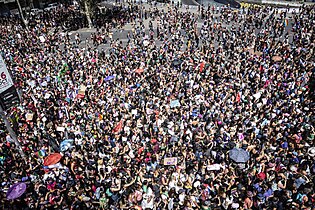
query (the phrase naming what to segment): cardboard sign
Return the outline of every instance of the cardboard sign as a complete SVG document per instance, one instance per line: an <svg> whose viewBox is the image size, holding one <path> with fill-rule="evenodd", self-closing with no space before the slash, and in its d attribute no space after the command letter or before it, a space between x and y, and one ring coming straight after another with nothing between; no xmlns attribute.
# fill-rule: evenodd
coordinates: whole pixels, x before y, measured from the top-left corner
<svg viewBox="0 0 315 210"><path fill-rule="evenodd" d="M177 157L171 157L169 158L164 158L164 165L177 165Z"/></svg>
<svg viewBox="0 0 315 210"><path fill-rule="evenodd" d="M79 89L78 94L86 95L85 94L85 92L87 87L83 85L81 85L80 87L80 91Z"/></svg>

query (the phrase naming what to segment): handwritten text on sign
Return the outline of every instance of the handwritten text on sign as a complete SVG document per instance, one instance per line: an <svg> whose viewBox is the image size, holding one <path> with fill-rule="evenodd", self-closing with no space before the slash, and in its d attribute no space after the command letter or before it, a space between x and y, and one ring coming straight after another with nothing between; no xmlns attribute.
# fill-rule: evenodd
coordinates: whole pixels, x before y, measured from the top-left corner
<svg viewBox="0 0 315 210"><path fill-rule="evenodd" d="M171 157L169 158L164 158L164 165L177 165L177 157Z"/></svg>

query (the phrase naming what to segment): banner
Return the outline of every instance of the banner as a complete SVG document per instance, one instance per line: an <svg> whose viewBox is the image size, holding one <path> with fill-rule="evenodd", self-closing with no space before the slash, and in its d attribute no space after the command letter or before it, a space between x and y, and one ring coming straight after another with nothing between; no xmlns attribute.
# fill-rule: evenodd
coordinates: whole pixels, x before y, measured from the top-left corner
<svg viewBox="0 0 315 210"><path fill-rule="evenodd" d="M9 73L3 59L1 55L0 56L0 93L4 92L6 90L12 86L14 85L10 74Z"/></svg>

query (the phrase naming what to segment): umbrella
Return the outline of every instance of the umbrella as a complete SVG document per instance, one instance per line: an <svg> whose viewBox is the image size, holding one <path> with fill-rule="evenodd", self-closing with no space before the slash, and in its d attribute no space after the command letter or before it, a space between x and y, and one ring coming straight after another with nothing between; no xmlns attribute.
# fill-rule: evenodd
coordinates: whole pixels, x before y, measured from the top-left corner
<svg viewBox="0 0 315 210"><path fill-rule="evenodd" d="M170 107L172 108L176 107L180 107L180 103L179 100L174 100L170 102Z"/></svg>
<svg viewBox="0 0 315 210"><path fill-rule="evenodd" d="M107 76L105 79L105 81L109 81L115 78L115 76L111 75L112 76Z"/></svg>
<svg viewBox="0 0 315 210"><path fill-rule="evenodd" d="M140 73L144 72L144 69L140 68L139 68L135 70L135 72L140 74Z"/></svg>
<svg viewBox="0 0 315 210"><path fill-rule="evenodd" d="M60 151L64 152L65 151L69 149L72 145L73 141L73 139L67 139L63 141L60 143Z"/></svg>
<svg viewBox="0 0 315 210"><path fill-rule="evenodd" d="M13 200L21 196L26 190L26 184L21 182L22 183L17 183L11 186L9 190L8 190L6 195L7 199L9 199Z"/></svg>
<svg viewBox="0 0 315 210"><path fill-rule="evenodd" d="M172 64L174 65L172 66L178 66L182 64L182 60L178 59L175 59Z"/></svg>
<svg viewBox="0 0 315 210"><path fill-rule="evenodd" d="M282 60L282 57L278 56L273 56L272 59L273 61L278 62Z"/></svg>
<svg viewBox="0 0 315 210"><path fill-rule="evenodd" d="M261 56L263 53L259 51L256 51L252 48L246 50L251 54L259 56Z"/></svg>
<svg viewBox="0 0 315 210"><path fill-rule="evenodd" d="M55 164L59 162L62 157L60 153L56 153L52 154L45 158L44 163L45 166L47 166Z"/></svg>
<svg viewBox="0 0 315 210"><path fill-rule="evenodd" d="M229 151L229 155L230 159L231 159L238 163L243 163L248 161L250 157L248 152L246 150L239 148L233 148L233 149Z"/></svg>

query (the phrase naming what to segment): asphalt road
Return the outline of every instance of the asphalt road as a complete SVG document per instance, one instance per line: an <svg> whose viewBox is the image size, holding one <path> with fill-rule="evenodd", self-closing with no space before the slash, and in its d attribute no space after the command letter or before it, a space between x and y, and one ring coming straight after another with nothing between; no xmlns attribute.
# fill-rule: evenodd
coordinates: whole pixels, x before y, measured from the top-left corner
<svg viewBox="0 0 315 210"><path fill-rule="evenodd" d="M198 6L199 4L197 1L193 0L182 0L182 3L185 5L189 5Z"/></svg>
<svg viewBox="0 0 315 210"><path fill-rule="evenodd" d="M89 29L85 28L77 31L74 31L70 32L73 39L74 41L74 35L75 33L79 33L82 41L80 45L80 47L82 47L87 48L89 45L92 46L92 41L90 37L92 33L96 32L96 29ZM111 32L113 32L113 37L116 41L116 38L124 44L128 43L127 42L127 36L128 32L131 32L132 28L131 23L127 24L120 30L115 29ZM198 13L198 7L196 6L184 6L179 10L184 11L189 11L193 13ZM109 41L107 44L102 44L97 47L100 50L105 49L103 50L108 50L110 47ZM161 9L167 10L167 4L164 4L158 3L157 8L163 10ZM203 20L199 19L197 26L199 30L202 26ZM148 28L149 22L149 20L144 20L144 25L145 23L146 28ZM236 23L230 23L229 25L225 24L222 25L228 28L232 26L232 24L236 25L234 24ZM148 4L143 4L147 10L148 9L152 6ZM156 28L157 23L153 20L153 27ZM160 41L156 40L158 47L161 43ZM259 30L256 30L256 33L259 33ZM210 3L213 1L209 1ZM220 15L216 15L214 16L218 16ZM289 23L291 22L289 19ZM287 27L288 31L289 27ZM148 32L148 30L145 31ZM218 43L215 44L218 45Z"/></svg>

